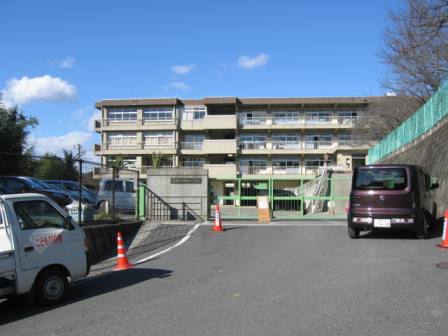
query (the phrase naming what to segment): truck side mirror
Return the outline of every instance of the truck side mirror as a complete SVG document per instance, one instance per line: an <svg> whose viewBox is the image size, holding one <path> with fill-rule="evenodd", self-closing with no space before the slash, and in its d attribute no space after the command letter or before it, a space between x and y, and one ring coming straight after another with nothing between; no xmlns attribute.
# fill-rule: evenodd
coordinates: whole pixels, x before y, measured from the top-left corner
<svg viewBox="0 0 448 336"><path fill-rule="evenodd" d="M67 230L74 230L75 228L73 224L72 223L72 219L69 215L69 217L67 217L65 222L64 225L64 229Z"/></svg>

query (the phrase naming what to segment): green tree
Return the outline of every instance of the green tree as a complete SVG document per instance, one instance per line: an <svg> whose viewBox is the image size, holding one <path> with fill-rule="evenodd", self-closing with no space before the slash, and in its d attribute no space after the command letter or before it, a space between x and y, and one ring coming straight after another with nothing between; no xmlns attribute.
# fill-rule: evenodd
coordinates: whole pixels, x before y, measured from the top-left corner
<svg viewBox="0 0 448 336"><path fill-rule="evenodd" d="M151 156L151 158L152 168L157 169L155 168L160 168L162 164L164 157L160 152L156 153L157 152L153 152Z"/></svg>
<svg viewBox="0 0 448 336"><path fill-rule="evenodd" d="M55 155L50 153L46 153L40 161L37 169L36 176L37 178L46 180L46 179L50 180L65 179L65 166L63 160Z"/></svg>
<svg viewBox="0 0 448 336"><path fill-rule="evenodd" d="M35 127L38 123L37 119L33 117L28 117L19 111L17 107L7 108L0 106L0 175L31 175L33 166L31 159L32 148L29 148L27 140L31 128Z"/></svg>
<svg viewBox="0 0 448 336"><path fill-rule="evenodd" d="M62 160L64 168L63 179L68 180L78 180L79 173L76 167L77 163L76 155L71 151L63 150L63 156L64 156Z"/></svg>
<svg viewBox="0 0 448 336"><path fill-rule="evenodd" d="M110 167L115 168L118 170L119 170L123 169L127 167L127 163L124 159L124 156L122 155L119 155L115 156L113 161L110 162Z"/></svg>

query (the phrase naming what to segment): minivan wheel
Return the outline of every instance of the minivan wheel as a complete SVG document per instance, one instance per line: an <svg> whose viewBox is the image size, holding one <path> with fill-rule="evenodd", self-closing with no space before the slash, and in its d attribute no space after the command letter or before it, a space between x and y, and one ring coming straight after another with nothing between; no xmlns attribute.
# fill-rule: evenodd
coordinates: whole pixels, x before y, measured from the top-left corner
<svg viewBox="0 0 448 336"><path fill-rule="evenodd" d="M429 226L429 222L427 216L425 215L423 215L418 228L417 229L416 235L417 239L427 239L428 237Z"/></svg>
<svg viewBox="0 0 448 336"><path fill-rule="evenodd" d="M348 226L348 236L352 239L359 239L360 235L360 229L354 228L349 225Z"/></svg>

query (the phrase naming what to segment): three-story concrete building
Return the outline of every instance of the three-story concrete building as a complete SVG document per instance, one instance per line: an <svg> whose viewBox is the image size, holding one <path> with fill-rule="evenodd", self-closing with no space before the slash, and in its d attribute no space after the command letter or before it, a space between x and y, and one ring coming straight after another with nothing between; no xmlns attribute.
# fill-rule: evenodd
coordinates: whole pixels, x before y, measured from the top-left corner
<svg viewBox="0 0 448 336"><path fill-rule="evenodd" d="M366 118L366 111L370 98L263 98L208 97L201 99L180 99L174 98L101 100L95 104L101 112L101 120L95 121L95 130L101 134L101 144L95 145L95 154L100 155L103 164L110 162L118 155L122 155L128 166L139 169L143 179L152 165L153 152L162 155L162 167L203 167L208 169L210 179L225 179L249 175L267 176L304 175L317 174L326 161L327 166L340 171L350 171L354 165L363 164L370 140L354 138L352 132L361 118Z"/></svg>

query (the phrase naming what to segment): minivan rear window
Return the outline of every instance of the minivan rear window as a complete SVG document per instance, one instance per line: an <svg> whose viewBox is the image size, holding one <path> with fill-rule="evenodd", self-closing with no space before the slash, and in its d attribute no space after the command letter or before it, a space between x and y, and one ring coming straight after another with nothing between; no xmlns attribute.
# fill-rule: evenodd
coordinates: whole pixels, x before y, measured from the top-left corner
<svg viewBox="0 0 448 336"><path fill-rule="evenodd" d="M355 175L355 189L360 190L404 190L407 186L407 176L406 169L402 168L368 168L364 169L358 169Z"/></svg>

